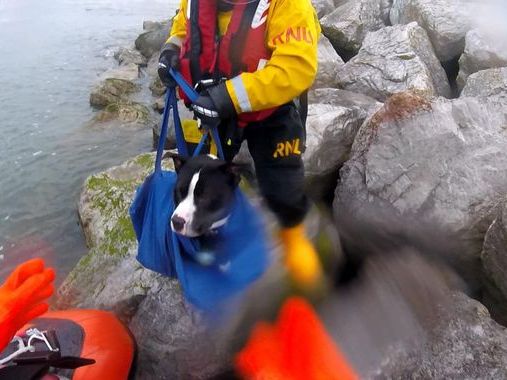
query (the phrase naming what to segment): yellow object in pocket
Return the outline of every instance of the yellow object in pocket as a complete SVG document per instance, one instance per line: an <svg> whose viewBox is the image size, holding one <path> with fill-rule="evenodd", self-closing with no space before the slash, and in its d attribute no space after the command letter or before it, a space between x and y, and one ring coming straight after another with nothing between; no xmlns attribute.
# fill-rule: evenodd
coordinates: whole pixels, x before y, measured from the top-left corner
<svg viewBox="0 0 507 380"><path fill-rule="evenodd" d="M182 119L182 127L184 136L186 143L195 148L200 141L204 133L204 130L199 128L198 121L193 119ZM217 147L213 139L210 139L209 154L217 156Z"/></svg>

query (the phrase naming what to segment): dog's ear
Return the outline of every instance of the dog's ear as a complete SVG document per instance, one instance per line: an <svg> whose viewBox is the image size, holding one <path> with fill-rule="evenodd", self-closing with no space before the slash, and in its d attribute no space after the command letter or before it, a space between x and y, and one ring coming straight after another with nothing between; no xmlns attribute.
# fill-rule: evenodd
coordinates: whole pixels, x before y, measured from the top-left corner
<svg viewBox="0 0 507 380"><path fill-rule="evenodd" d="M226 162L221 165L220 168L223 172L230 176L232 183L234 186L238 186L241 179L241 175L242 165L230 162Z"/></svg>
<svg viewBox="0 0 507 380"><path fill-rule="evenodd" d="M178 173L180 169L185 163L187 161L187 157L182 156L175 152L171 151L168 152L163 155L163 159L170 158L172 158L174 165L174 166L176 173Z"/></svg>

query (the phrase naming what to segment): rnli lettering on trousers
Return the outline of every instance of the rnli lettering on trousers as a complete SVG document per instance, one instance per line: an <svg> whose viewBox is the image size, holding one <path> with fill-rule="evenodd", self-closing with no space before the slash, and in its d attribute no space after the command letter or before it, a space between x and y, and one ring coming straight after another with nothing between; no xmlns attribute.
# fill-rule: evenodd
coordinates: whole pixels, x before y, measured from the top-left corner
<svg viewBox="0 0 507 380"><path fill-rule="evenodd" d="M290 141L287 141L281 142L277 144L275 152L273 153L273 157L276 158L280 158L287 157L291 155L301 155L300 146L300 139L298 138L299 139L294 139Z"/></svg>

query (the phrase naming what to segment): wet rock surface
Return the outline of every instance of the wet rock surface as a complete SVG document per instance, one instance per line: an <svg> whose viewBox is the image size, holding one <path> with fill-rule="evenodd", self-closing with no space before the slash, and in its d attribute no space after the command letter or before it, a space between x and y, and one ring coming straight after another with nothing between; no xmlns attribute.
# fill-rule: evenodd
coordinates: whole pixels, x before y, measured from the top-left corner
<svg viewBox="0 0 507 380"><path fill-rule="evenodd" d="M131 81L119 78L108 78L101 84L96 87L90 94L90 104L95 107L104 108L111 104L126 100L129 95L134 93L139 90L139 87Z"/></svg>

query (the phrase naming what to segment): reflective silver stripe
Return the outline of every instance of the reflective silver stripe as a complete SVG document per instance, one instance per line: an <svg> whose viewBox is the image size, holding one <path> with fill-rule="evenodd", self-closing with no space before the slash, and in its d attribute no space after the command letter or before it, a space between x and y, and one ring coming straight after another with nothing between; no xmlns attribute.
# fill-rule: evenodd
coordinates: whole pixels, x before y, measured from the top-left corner
<svg viewBox="0 0 507 380"><path fill-rule="evenodd" d="M192 105L192 107L194 110L204 116L211 117L215 117L215 118L219 116L217 112L213 110L210 110L201 106L195 105L196 104Z"/></svg>
<svg viewBox="0 0 507 380"><path fill-rule="evenodd" d="M268 61L269 60L264 59L260 59L258 63L257 70L259 70L263 69L266 65Z"/></svg>
<svg viewBox="0 0 507 380"><path fill-rule="evenodd" d="M165 42L167 43L171 43L179 47L183 46L182 45L183 40L180 37L176 36L172 36Z"/></svg>
<svg viewBox="0 0 507 380"><path fill-rule="evenodd" d="M249 100L248 95L244 86L241 76L235 76L231 81L231 83L234 89L239 105L240 108L242 112L251 112L252 108Z"/></svg>

